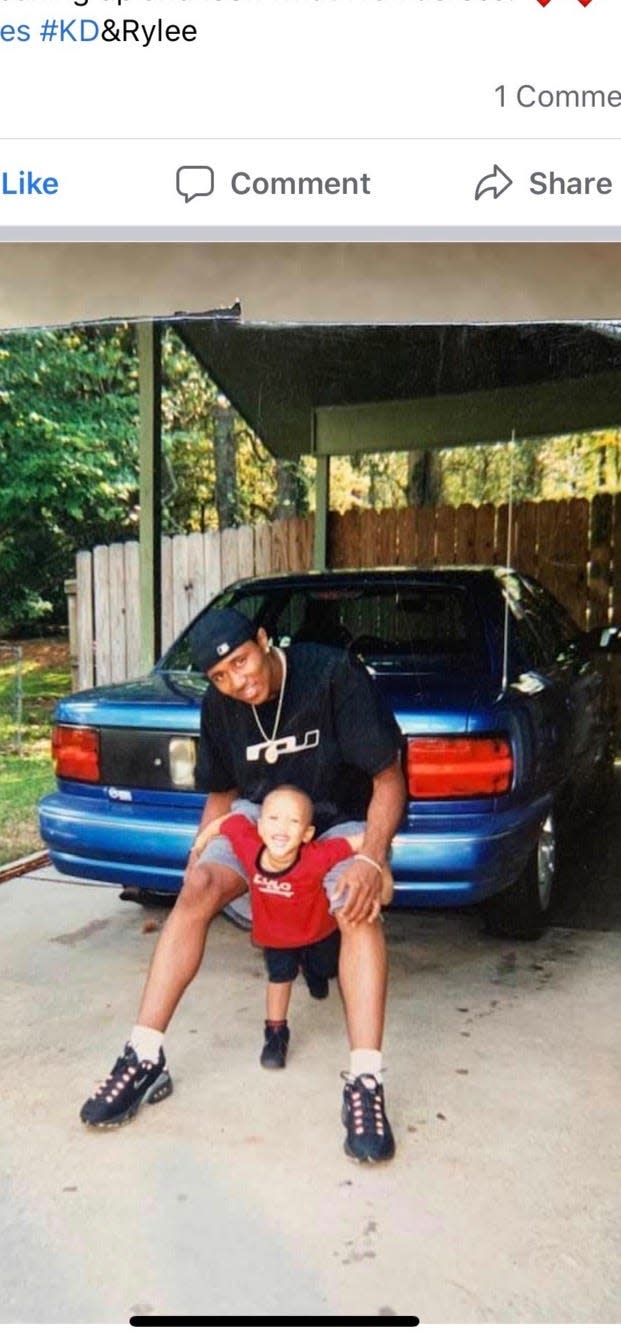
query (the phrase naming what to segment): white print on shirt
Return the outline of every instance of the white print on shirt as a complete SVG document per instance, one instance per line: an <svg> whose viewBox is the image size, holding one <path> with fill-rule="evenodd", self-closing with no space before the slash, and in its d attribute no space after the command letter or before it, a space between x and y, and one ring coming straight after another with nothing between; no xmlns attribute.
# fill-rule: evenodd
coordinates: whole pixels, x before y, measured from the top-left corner
<svg viewBox="0 0 621 1344"><path fill-rule="evenodd" d="M267 764L274 764L280 756L314 749L318 746L320 738L320 730L308 730L300 744L294 735L266 742L259 743L248 746L246 750L246 760L251 761L258 761L263 755Z"/></svg>
<svg viewBox="0 0 621 1344"><path fill-rule="evenodd" d="M280 881L276 878L268 878L260 874L255 874L253 881L257 888L265 894L290 898L293 896L293 889L290 883L285 881Z"/></svg>

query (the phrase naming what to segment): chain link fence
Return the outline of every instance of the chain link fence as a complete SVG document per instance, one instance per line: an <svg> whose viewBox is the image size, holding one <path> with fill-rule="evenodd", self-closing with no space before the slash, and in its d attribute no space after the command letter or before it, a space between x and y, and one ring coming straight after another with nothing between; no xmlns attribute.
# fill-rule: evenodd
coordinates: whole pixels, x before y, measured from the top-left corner
<svg viewBox="0 0 621 1344"><path fill-rule="evenodd" d="M23 718L23 651L21 646L0 641L0 753L22 753Z"/></svg>

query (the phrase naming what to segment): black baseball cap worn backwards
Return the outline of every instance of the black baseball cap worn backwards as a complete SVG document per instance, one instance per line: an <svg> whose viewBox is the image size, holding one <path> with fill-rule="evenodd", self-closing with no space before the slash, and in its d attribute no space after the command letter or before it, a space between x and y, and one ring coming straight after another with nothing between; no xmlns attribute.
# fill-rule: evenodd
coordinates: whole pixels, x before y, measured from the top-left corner
<svg viewBox="0 0 621 1344"><path fill-rule="evenodd" d="M206 612L199 620L190 633L190 643L193 660L197 667L206 672L224 658L228 657L237 648L250 640L254 640L256 635L256 624L236 609L220 609Z"/></svg>

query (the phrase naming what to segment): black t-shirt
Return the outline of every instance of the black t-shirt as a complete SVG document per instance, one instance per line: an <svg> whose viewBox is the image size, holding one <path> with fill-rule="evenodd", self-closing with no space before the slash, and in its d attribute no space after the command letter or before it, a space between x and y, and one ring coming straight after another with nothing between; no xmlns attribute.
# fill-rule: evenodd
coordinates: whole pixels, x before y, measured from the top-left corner
<svg viewBox="0 0 621 1344"><path fill-rule="evenodd" d="M401 731L365 668L343 651L316 644L296 644L286 650L287 676L277 737L272 749L259 730L251 705L226 696L210 684L202 703L197 785L206 792L225 792L236 789L239 795L259 804L271 789L287 783L306 791L314 803L317 834L345 820L364 820L371 793L371 778L390 765L401 749ZM257 706L256 713L268 740L272 735L279 697Z"/></svg>

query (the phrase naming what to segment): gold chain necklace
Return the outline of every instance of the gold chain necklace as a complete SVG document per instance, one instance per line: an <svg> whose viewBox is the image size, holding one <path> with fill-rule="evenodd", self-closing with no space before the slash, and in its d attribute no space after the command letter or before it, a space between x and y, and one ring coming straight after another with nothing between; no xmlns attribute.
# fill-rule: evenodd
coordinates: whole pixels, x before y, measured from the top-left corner
<svg viewBox="0 0 621 1344"><path fill-rule="evenodd" d="M279 649L274 650L281 662L282 668L282 677L275 719L271 735L267 734L262 725L254 704L250 705L258 729L264 741L268 744L265 754L265 761L271 765L278 760L278 750L275 744L279 727L283 703L287 674L287 663L284 653Z"/></svg>

